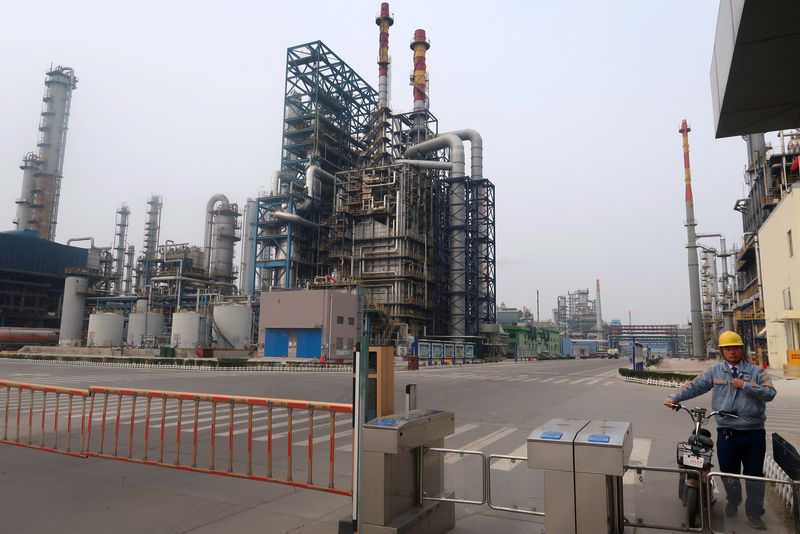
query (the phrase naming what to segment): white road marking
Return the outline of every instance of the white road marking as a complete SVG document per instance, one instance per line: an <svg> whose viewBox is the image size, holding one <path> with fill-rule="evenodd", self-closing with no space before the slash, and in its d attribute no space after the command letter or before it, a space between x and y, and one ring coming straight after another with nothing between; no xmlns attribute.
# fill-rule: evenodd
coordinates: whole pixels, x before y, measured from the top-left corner
<svg viewBox="0 0 800 534"><path fill-rule="evenodd" d="M634 438L630 458L628 463L630 464L647 465L652 444L652 440L644 438ZM633 485L639 483L639 476L633 469L629 469L624 475L623 480L623 484L628 485Z"/></svg>
<svg viewBox="0 0 800 534"><path fill-rule="evenodd" d="M603 386L607 386L613 384L613 381L608 381L602 384Z"/></svg>
<svg viewBox="0 0 800 534"><path fill-rule="evenodd" d="M587 385L591 385L595 384L601 380L599 379L595 379L588 382L587 381Z"/></svg>
<svg viewBox="0 0 800 534"><path fill-rule="evenodd" d="M590 377L585 377L587 378L583 378L570 382L570 385L577 384L578 384L584 381L589 380Z"/></svg>
<svg viewBox="0 0 800 534"><path fill-rule="evenodd" d="M549 377L551 378L544 379L541 383L549 382L550 381L554 380L555 377Z"/></svg>
<svg viewBox="0 0 800 534"><path fill-rule="evenodd" d="M567 381L570 379L565 378L563 379L557 380L552 383L554 384L559 384Z"/></svg>
<svg viewBox="0 0 800 534"><path fill-rule="evenodd" d="M524 382L533 382L537 381L541 379L541 377L535 377L531 378L524 380Z"/></svg>
<svg viewBox="0 0 800 534"><path fill-rule="evenodd" d="M491 463L491 470L509 471L517 467L526 463L525 461L513 461L509 459L501 459ZM519 456L523 457L527 456L527 444L523 444L513 451L507 454L510 456Z"/></svg>
<svg viewBox="0 0 800 534"><path fill-rule="evenodd" d="M509 435L517 430L515 427L503 427L485 436L467 444L459 448L465 450L481 450L493 443ZM450 453L452 454L444 459L446 464L453 464L461 460L463 456Z"/></svg>

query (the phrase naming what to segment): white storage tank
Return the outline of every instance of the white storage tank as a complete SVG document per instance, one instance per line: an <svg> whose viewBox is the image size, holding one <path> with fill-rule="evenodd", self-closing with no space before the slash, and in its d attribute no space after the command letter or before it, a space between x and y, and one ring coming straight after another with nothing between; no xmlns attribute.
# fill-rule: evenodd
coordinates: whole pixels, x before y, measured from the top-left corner
<svg viewBox="0 0 800 534"><path fill-rule="evenodd" d="M124 325L125 319L123 315L115 313L104 312L90 314L89 319L87 341L87 346L105 347L122 345L124 337Z"/></svg>
<svg viewBox="0 0 800 534"><path fill-rule="evenodd" d="M218 305L214 307L213 314L214 322L213 327L214 337L217 342L216 347L221 348L244 349L249 348L250 344L252 321L252 311L249 305L236 304L235 303Z"/></svg>
<svg viewBox="0 0 800 534"><path fill-rule="evenodd" d="M172 328L170 345L175 348L188 348L193 349L205 344L201 337L201 330L202 318L199 313L192 311L181 311L173 314L172 319Z"/></svg>
<svg viewBox="0 0 800 534"><path fill-rule="evenodd" d="M85 299L88 291L88 282L86 278L69 276L65 280L64 293L60 326L60 333L59 344L63 346L80 346L83 333Z"/></svg>
<svg viewBox="0 0 800 534"><path fill-rule="evenodd" d="M139 347L143 342L145 337L157 337L162 335L164 330L164 318L162 313L156 312L131 312L128 318L127 345L134 347Z"/></svg>

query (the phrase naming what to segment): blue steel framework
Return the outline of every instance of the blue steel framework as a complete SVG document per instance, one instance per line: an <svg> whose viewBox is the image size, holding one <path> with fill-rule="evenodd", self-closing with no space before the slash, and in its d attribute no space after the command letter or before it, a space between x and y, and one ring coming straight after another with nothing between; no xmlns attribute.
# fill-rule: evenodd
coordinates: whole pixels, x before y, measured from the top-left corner
<svg viewBox="0 0 800 534"><path fill-rule="evenodd" d="M328 228L320 225L333 211L333 191L323 190L319 198L311 200L311 206L303 216L310 224L301 225L296 222L275 219L271 214L277 211L295 212L295 208L312 192L304 191L302 178L308 166L315 165L332 174L344 170L356 168L366 146L363 140L377 105L377 92L338 56L319 40L289 48L287 52L281 170L289 172L288 193L272 190L271 195L257 199L258 217L256 227L254 288L258 290L274 286L292 288L329 271L328 257L320 254L322 242L328 240Z"/></svg>
<svg viewBox="0 0 800 534"><path fill-rule="evenodd" d="M427 110L395 115L377 107L377 93L321 41L291 47L287 53L280 189L256 200L257 220L254 244L255 272L252 283L256 291L271 287L294 288L337 270L351 276L345 260L353 258L354 228L366 212L337 208L336 188L325 186L312 199L305 189L304 174L309 165L315 165L332 174L339 173L339 194L357 193L360 181L346 171L390 165L408 147L438 134L438 120ZM420 170L426 181L427 214L424 226L428 287L424 306L428 307L429 335L448 335L452 312L463 317L465 336L478 336L480 323L495 321L496 296L494 187L490 180L473 181L468 177L451 180L444 171ZM450 263L451 231L464 231L463 252L463 309L451 310ZM304 221L273 216L278 212L300 215ZM431 158L447 162L448 150L441 150ZM458 198L453 198L452 187L454 181L458 182ZM387 316L387 326L394 320Z"/></svg>
<svg viewBox="0 0 800 534"><path fill-rule="evenodd" d="M486 178L478 181L473 181L475 206L474 212L477 218L477 234L475 239L476 249L474 253L477 260L478 273L477 274L479 291L478 292L479 307L478 316L480 323L494 323L496 319L496 264L495 201L495 188L492 182Z"/></svg>

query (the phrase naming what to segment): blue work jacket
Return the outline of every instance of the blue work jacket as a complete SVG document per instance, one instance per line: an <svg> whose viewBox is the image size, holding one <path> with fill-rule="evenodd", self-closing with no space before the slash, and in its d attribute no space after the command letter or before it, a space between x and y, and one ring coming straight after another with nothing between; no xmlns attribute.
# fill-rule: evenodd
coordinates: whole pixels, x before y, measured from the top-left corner
<svg viewBox="0 0 800 534"><path fill-rule="evenodd" d="M766 403L775 397L776 391L769 376L761 367L742 361L736 364L739 376L746 384L739 390L731 386L732 375L728 364L723 361L712 366L704 373L685 386L679 392L669 395L674 401L681 402L696 397L712 390L712 411L719 410L735 413L739 418L716 416L717 428L728 428L740 430L763 429L766 418Z"/></svg>

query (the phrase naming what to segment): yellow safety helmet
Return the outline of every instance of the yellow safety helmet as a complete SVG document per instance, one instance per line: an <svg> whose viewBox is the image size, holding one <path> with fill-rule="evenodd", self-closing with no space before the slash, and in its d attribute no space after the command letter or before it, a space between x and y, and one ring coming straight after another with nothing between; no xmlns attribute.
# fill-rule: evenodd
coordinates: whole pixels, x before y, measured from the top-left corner
<svg viewBox="0 0 800 534"><path fill-rule="evenodd" d="M743 340L736 332L730 331L722 332L719 338L718 346L721 348L725 347L744 346Z"/></svg>

